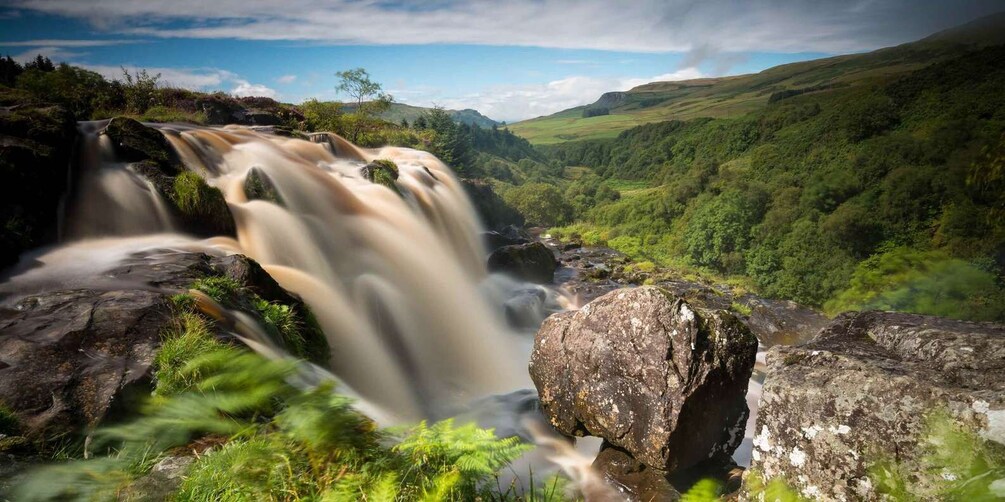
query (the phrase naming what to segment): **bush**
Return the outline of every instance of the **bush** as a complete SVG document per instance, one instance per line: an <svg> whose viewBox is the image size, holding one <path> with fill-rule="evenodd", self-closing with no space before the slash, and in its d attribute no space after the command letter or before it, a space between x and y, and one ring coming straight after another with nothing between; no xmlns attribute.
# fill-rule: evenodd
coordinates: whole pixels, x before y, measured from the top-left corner
<svg viewBox="0 0 1005 502"><path fill-rule="evenodd" d="M543 183L529 183L524 185L507 190L503 195L503 199L520 213L528 224L548 227L562 224L566 222L571 209L566 205L561 193L555 186Z"/></svg>

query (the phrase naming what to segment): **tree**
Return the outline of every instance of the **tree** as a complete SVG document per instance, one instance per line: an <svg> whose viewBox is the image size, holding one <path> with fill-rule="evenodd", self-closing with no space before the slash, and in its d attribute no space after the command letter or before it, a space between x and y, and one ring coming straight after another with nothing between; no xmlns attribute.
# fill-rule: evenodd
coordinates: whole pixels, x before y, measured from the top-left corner
<svg viewBox="0 0 1005 502"><path fill-rule="evenodd" d="M548 227L565 223L568 219L570 209L563 199L562 194L555 186L543 183L530 183L508 190L504 195L504 200L521 214L529 224Z"/></svg>
<svg viewBox="0 0 1005 502"><path fill-rule="evenodd" d="M0 84L5 85L10 87L14 86L17 78L24 70L22 66L9 55L0 59Z"/></svg>
<svg viewBox="0 0 1005 502"><path fill-rule="evenodd" d="M124 85L126 102L126 106L128 111L139 114L145 113L147 109L154 105L156 98L158 84L161 74L159 73L152 75L148 73L145 69L137 70L131 73L125 67L121 67L125 81Z"/></svg>
<svg viewBox="0 0 1005 502"><path fill-rule="evenodd" d="M393 99L392 95L382 92L381 84L372 80L365 68L357 68L349 70L340 71L335 74L340 80L335 90L348 96L355 104L353 111L349 119L346 133L351 141L358 141L361 132L373 125L376 116L389 109Z"/></svg>
<svg viewBox="0 0 1005 502"><path fill-rule="evenodd" d="M317 132L321 131L332 132L340 132L342 127L342 115L340 103L334 102L322 102L312 98L302 103L299 107L305 118L305 127L308 131Z"/></svg>

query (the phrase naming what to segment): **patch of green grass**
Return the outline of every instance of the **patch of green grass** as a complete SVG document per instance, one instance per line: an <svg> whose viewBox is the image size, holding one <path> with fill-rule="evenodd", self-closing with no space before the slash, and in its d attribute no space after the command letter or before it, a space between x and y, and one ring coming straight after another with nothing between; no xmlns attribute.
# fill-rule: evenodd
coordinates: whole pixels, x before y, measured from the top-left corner
<svg viewBox="0 0 1005 502"><path fill-rule="evenodd" d="M217 233L228 234L233 233L234 223L229 208L223 194L218 188L209 186L200 176L190 171L183 171L174 178L171 195L171 199L186 219L204 228Z"/></svg>
<svg viewBox="0 0 1005 502"><path fill-rule="evenodd" d="M156 383L154 394L158 396L174 395L191 389L201 379L201 375L188 369L188 365L199 357L220 349L225 346L216 339L210 328L210 321L194 311L186 309L176 312L170 326L163 335L164 341L154 360L154 379Z"/></svg>
<svg viewBox="0 0 1005 502"><path fill-rule="evenodd" d="M736 302L731 302L731 309L735 312L744 316L751 316L752 311L751 307L745 304L740 303Z"/></svg>
<svg viewBox="0 0 1005 502"><path fill-rule="evenodd" d="M206 124L208 119L205 113L201 112L189 112L179 109L162 106L155 106L150 108L137 119L146 122L171 123L183 123Z"/></svg>
<svg viewBox="0 0 1005 502"><path fill-rule="evenodd" d="M225 276L209 276L195 280L189 289L194 289L204 293L215 301L224 305L230 305L242 289L242 285L235 280Z"/></svg>

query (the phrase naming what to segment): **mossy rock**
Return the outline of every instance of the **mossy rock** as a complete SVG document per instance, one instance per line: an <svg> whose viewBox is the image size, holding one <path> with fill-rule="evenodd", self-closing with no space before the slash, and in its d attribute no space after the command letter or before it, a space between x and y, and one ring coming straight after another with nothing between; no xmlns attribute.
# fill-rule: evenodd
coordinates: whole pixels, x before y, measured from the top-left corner
<svg viewBox="0 0 1005 502"><path fill-rule="evenodd" d="M378 159L364 166L361 170L362 176L372 183L380 184L387 187L396 193L401 194L395 183L399 176L399 170L397 166L393 161L386 159Z"/></svg>
<svg viewBox="0 0 1005 502"><path fill-rule="evenodd" d="M125 117L115 117L109 122L104 131L112 141L115 149L120 158L128 162L137 162L147 160L152 160L167 174L175 174L181 171L181 163L166 137L158 130L148 127L133 119Z"/></svg>
<svg viewBox="0 0 1005 502"><path fill-rule="evenodd" d="M235 224L226 201L222 192L217 188L209 186L201 177L191 171L185 171L174 177L170 194L170 199L178 210L188 228L211 235L233 235L235 231Z"/></svg>
<svg viewBox="0 0 1005 502"><path fill-rule="evenodd" d="M249 170L245 180L244 187L246 197L250 200L262 200L272 202L281 206L285 206L283 200L274 184L264 171L258 167L254 167Z"/></svg>

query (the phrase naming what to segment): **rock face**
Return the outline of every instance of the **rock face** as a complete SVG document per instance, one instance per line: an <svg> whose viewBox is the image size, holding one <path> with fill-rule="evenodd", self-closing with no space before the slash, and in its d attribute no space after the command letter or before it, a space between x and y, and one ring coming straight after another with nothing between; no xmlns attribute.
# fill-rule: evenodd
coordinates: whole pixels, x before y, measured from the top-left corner
<svg viewBox="0 0 1005 502"><path fill-rule="evenodd" d="M807 497L817 500L874 500L879 498L868 476L868 466L882 457L900 462L907 472L920 472L917 449L926 414L939 409L947 411L958 421L980 432L987 439L1005 444L1005 326L957 321L933 317L898 313L866 312L840 315L809 343L798 347L775 346L767 355L768 375L762 394L754 444L752 468L768 479L781 476ZM922 500L938 499L921 485L915 495Z"/></svg>
<svg viewBox="0 0 1005 502"><path fill-rule="evenodd" d="M0 310L0 402L15 413L29 436L42 438L91 426L134 405L134 400L150 393L150 370L164 330L172 316L171 295L184 290L196 279L212 275L228 276L264 299L290 304L296 310L304 306L287 293L256 263L243 256L212 257L199 253L164 252L145 256L137 256L106 272L97 271L90 288L47 292L18 299L12 308ZM305 329L303 335L321 335Z"/></svg>
<svg viewBox="0 0 1005 502"><path fill-rule="evenodd" d="M55 240L58 207L67 185L71 154L76 136L76 126L73 116L62 107L37 103L18 95L2 93L0 97L0 176L3 180L0 187L0 269L15 264L21 252Z"/></svg>
<svg viewBox="0 0 1005 502"><path fill-rule="evenodd" d="M551 283L558 263L553 254L545 245L538 242L528 244L505 246L498 249L491 254L488 259L488 268L490 272L500 272L507 273L523 280L540 283Z"/></svg>
<svg viewBox="0 0 1005 502"><path fill-rule="evenodd" d="M482 233L482 238L488 251L491 252L505 246L525 244L532 242L532 237L523 229L514 225L508 225L497 230L488 231Z"/></svg>
<svg viewBox="0 0 1005 502"><path fill-rule="evenodd" d="M659 287L645 287L616 291L600 297L578 311L554 315L545 320L536 337L529 370L539 393L542 405L552 424L564 434L601 436L612 445L625 450L648 467L665 472L688 468L712 457L729 456L741 442L748 411L744 397L755 360L757 340L737 318L725 311L697 310Z"/></svg>

